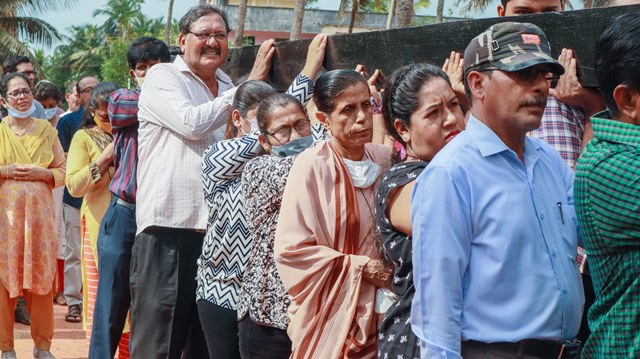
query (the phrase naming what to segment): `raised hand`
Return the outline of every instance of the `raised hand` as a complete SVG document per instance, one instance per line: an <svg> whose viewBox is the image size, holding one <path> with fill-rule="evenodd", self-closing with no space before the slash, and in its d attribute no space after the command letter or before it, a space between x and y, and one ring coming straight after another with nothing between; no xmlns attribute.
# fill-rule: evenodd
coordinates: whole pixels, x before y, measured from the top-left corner
<svg viewBox="0 0 640 359"><path fill-rule="evenodd" d="M261 44L259 49L255 60L254 65L247 79L250 80L267 80L269 70L271 66L271 62L274 52L275 54L275 49L274 44L276 40L270 39Z"/></svg>
<svg viewBox="0 0 640 359"><path fill-rule="evenodd" d="M311 42L308 49L305 65L301 73L310 79L314 80L318 72L322 66L324 59L328 36L322 33L315 36Z"/></svg>

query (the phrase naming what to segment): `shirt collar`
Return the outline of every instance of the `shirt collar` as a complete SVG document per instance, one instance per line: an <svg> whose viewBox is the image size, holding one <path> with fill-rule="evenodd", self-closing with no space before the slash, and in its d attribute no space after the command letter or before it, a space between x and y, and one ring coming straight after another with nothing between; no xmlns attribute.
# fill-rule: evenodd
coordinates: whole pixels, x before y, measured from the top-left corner
<svg viewBox="0 0 640 359"><path fill-rule="evenodd" d="M605 110L594 115L591 119L594 133L594 137L601 140L619 143L636 147L640 147L640 126L630 124L612 119L609 111Z"/></svg>
<svg viewBox="0 0 640 359"><path fill-rule="evenodd" d="M476 118L471 113L465 129L478 148L483 157L487 157L501 152L508 151L515 154L497 135L496 133L485 124ZM531 140L528 136L525 138L524 155L527 156L538 157L537 153L540 148L539 144Z"/></svg>
<svg viewBox="0 0 640 359"><path fill-rule="evenodd" d="M197 75L193 73L186 63L184 61L181 55L177 55L173 63L180 72L186 72L191 74L197 78ZM220 69L217 69L215 73L218 81L224 84L228 85L232 85L232 79Z"/></svg>

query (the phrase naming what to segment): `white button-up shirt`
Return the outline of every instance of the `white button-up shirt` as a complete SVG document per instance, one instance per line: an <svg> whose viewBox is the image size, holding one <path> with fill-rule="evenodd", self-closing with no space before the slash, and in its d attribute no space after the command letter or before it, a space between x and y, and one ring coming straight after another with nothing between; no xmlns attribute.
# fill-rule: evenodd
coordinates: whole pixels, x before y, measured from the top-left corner
<svg viewBox="0 0 640 359"><path fill-rule="evenodd" d="M192 72L179 55L173 63L157 64L150 69L145 79L139 102L139 131L138 135L139 147L137 207L136 216L138 233L151 226L205 230L207 225L207 213L202 193L201 168L202 154L207 147L223 138L224 128L236 89L231 80L225 73L218 69L216 73L218 81L218 96L215 98L205 83Z"/></svg>

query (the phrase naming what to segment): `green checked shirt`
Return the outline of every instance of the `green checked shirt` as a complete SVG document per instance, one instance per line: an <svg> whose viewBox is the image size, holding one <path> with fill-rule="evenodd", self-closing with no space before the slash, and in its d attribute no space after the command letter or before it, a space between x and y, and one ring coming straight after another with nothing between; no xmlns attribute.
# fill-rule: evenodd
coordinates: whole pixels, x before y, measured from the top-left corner
<svg viewBox="0 0 640 359"><path fill-rule="evenodd" d="M605 111L595 115L592 119L594 138L586 147L577 163L574 190L575 203L582 237L584 241L596 295L596 299L588 314L589 325L592 332L583 349L582 359L597 358L615 359L640 358L640 127L610 119L609 113Z"/></svg>

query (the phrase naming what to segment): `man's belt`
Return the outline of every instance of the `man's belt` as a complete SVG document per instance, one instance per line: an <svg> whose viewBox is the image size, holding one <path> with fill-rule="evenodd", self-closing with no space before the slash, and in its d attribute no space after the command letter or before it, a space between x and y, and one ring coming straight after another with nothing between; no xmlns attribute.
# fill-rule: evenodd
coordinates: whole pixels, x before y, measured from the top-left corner
<svg viewBox="0 0 640 359"><path fill-rule="evenodd" d="M546 340L528 339L517 342L503 342L487 343L475 341L467 341L470 343L487 347L499 348L505 350L511 351L519 355L523 355L524 354L541 358L556 359L573 359L578 358L581 343L578 339L574 339L563 342L559 342Z"/></svg>
<svg viewBox="0 0 640 359"><path fill-rule="evenodd" d="M133 203L131 203L116 196L115 203L119 205L123 206L131 210L135 211L135 209L136 205Z"/></svg>

